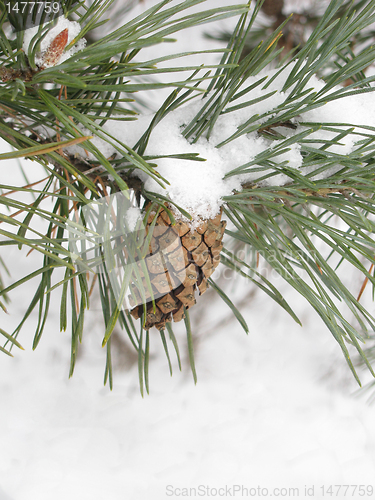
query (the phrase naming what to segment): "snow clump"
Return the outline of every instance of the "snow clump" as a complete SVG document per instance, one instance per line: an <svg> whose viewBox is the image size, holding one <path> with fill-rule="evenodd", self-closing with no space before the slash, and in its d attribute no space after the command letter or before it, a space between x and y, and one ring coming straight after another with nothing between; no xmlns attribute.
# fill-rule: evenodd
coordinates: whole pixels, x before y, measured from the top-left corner
<svg viewBox="0 0 375 500"><path fill-rule="evenodd" d="M60 33L66 29L68 30L68 36L67 45L71 43L79 34L81 30L81 27L79 23L74 21L70 21L64 17L60 16L55 26L49 30L41 42L40 47L40 51L36 54L35 61L36 65L40 67L49 67L43 63L45 63L44 57L51 44ZM63 51L56 64L60 64L71 57L74 54L82 50L86 44L86 40L82 38L77 41L77 43L67 51ZM40 29L40 26L36 26L25 30L22 48L26 55L29 53L31 42Z"/></svg>

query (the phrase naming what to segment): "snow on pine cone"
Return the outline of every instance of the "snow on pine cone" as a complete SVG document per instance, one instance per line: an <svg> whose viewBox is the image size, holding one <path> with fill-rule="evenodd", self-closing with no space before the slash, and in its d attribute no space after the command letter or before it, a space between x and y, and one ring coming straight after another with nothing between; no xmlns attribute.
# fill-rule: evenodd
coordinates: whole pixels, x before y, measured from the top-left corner
<svg viewBox="0 0 375 500"><path fill-rule="evenodd" d="M146 300L147 315L144 327L148 329L154 326L160 330L165 328L167 322L182 320L185 316L184 311L196 303L195 294L197 288L201 296L208 288L207 280L211 275L220 262L220 253L223 247L222 243L226 222L221 220L222 211L214 218L202 221L200 225L193 230L186 222L179 221L173 226L166 211L162 208L157 212L151 212L148 218L146 229L151 235L149 253L145 260L152 289L152 295L144 275L141 284ZM144 304L138 287L133 283L130 302L133 306L137 304L130 312L135 319L140 318L144 311ZM153 304L152 297L154 298L155 308Z"/></svg>

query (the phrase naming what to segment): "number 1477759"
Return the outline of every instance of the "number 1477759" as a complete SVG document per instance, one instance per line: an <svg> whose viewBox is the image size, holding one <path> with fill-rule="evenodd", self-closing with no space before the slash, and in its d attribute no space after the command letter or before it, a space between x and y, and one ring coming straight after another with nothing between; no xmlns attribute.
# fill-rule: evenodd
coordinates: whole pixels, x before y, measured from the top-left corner
<svg viewBox="0 0 375 500"><path fill-rule="evenodd" d="M336 497L340 495L340 497L355 497L355 498L367 496L368 497L373 496L374 492L374 487L371 485L355 485L335 484L337 485L322 486L320 487L322 496L327 497Z"/></svg>
<svg viewBox="0 0 375 500"><path fill-rule="evenodd" d="M53 13L57 14L59 12L60 8L59 2L44 1L40 1L32 2L34 1L22 2L15 1L17 2L7 2L6 7L9 14L13 13L22 14L27 13L32 15L35 11L38 15L44 12L47 14Z"/></svg>

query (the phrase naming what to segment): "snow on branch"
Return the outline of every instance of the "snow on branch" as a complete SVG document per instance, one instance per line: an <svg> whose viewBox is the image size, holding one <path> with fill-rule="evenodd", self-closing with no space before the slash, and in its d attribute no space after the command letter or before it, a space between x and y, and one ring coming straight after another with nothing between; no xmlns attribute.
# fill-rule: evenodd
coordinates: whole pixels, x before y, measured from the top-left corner
<svg viewBox="0 0 375 500"><path fill-rule="evenodd" d="M281 172L284 166L292 174L294 170L303 175L310 174L322 165L304 166L304 152L319 151L323 154L332 156L332 163L337 159L337 165L319 172L312 179L327 178L340 168L340 160L350 156L358 160L356 152L364 138L372 138L375 128L375 96L372 92L343 94L340 98L331 100L326 94L313 101L326 84L313 75L307 85L310 99L306 101L306 92L302 98L294 99L286 105L290 91L282 92L283 85L287 77L287 70L278 73L274 70L267 73L267 81L276 75L271 84L265 89L263 85L254 86L250 93L241 92L264 78L265 72L247 79L238 93L242 95L229 103L217 120L209 139L202 135L193 143L183 136L184 129L199 112L207 99L196 100L167 114L152 131L144 154L154 163L159 174L170 182L165 189L145 173L138 170L134 172L144 183L146 190L169 196L172 200L196 217L210 218L217 214L222 204L222 199L249 182L280 186L290 183L293 176ZM111 136L133 148L147 129L154 115L142 115L136 122L107 120L103 128ZM97 137L92 141L105 157L110 158L116 151L115 146ZM285 114L285 109L296 107L293 118L283 121L276 118ZM196 161L167 156L199 153ZM82 148L69 148L70 153L82 155ZM246 124L253 126L253 131L246 133ZM331 96L343 87L336 87L330 92Z"/></svg>
<svg viewBox="0 0 375 500"><path fill-rule="evenodd" d="M35 64L41 68L47 68L60 64L85 47L85 39L79 39L69 50L64 51L65 47L73 41L79 34L81 30L81 26L78 22L70 21L61 15L54 27L48 30L46 34L40 43L40 47L35 56ZM36 26L25 30L23 41L23 51L28 55L33 48L36 41L34 37L39 33L41 28Z"/></svg>

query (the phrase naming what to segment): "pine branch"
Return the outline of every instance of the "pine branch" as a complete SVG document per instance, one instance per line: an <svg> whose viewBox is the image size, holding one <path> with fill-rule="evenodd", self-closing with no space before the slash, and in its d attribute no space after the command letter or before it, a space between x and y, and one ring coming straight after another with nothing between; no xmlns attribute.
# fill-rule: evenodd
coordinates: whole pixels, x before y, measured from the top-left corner
<svg viewBox="0 0 375 500"><path fill-rule="evenodd" d="M260 16L264 2L184 13L202 0L166 0L118 27L110 26L99 39L95 34L117 2L62 2L65 27L51 38L52 24L38 26L29 41L25 32L12 33L5 15L1 17L0 42L0 135L14 151L0 155L0 159L31 157L44 168L39 184L1 185L0 204L9 212L0 214L2 245L25 245L43 254L43 265L6 288L0 284L2 296L38 275L41 281L21 322L11 335L1 331L8 343L18 346L17 336L35 308L39 317L33 347L39 344L49 311L51 293L61 289L60 327L66 331L69 308L72 339L70 377L73 373L94 282L98 285L105 326L103 341L107 356L104 380L112 389L111 336L117 324L124 329L137 352L141 394L149 389L148 371L151 343L149 316L156 317L160 298L155 292L145 260L155 230L163 218L165 231L181 228L181 238L197 237L190 226L201 228L200 236L210 260L222 250L219 239L206 245L208 239L224 230L219 219L212 223L222 206L228 225L221 262L251 281L299 322L297 315L262 269L271 267L310 304L336 339L358 383L359 379L349 353L354 347L372 374L371 359L361 345L375 329L375 320L346 281L347 269L352 269L375 290L374 265L375 122L349 114L346 120L329 119L327 110L365 98L372 103L373 79L365 73L375 54L369 43L375 8L373 1L346 2L342 0L331 1L297 51L289 46L287 55L280 44L290 19L282 19L248 52L246 47ZM179 66L177 60L188 55L182 53L143 60L143 48L173 40L169 38L187 28L237 15L239 19L226 48L189 54L222 53L219 64ZM172 92L146 124L137 114L143 103L138 94L169 87ZM190 175L195 189L205 173L221 188L216 200L208 195L203 208L201 198L185 196ZM177 339L168 320L157 322L171 373L172 369L164 332L167 328L181 368ZM191 369L196 382L190 319L186 309L193 303L190 296L183 308ZM245 320L230 299L211 279L211 285L232 311L246 332ZM194 257L202 260L194 286L204 293L203 250ZM140 211L134 230L130 229L126 210L130 206ZM71 40L68 18L78 21L80 32ZM134 310L124 306L131 288L132 299L141 298ZM43 219L45 233L33 226L34 215ZM183 247L190 266L195 247ZM158 147L168 133L172 147L164 149ZM177 74L170 83L160 80L165 75ZM239 258L238 249L244 247L249 258ZM56 279L56 269L64 272ZM177 298L172 293L169 305Z"/></svg>

